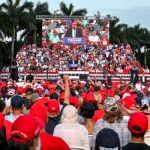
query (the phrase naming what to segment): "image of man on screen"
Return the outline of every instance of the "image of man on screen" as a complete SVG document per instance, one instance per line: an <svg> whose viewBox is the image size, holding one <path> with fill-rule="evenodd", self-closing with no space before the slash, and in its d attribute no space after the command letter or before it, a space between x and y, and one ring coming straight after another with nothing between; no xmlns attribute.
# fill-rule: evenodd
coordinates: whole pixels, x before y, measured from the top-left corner
<svg viewBox="0 0 150 150"><path fill-rule="evenodd" d="M100 39L98 35L96 35L96 31L94 31L93 30L92 35L89 36L89 41L93 43L96 43L100 41Z"/></svg>
<svg viewBox="0 0 150 150"><path fill-rule="evenodd" d="M84 37L82 33L82 30L77 27L77 22L73 22L72 25L72 27L68 29L65 35L65 37Z"/></svg>

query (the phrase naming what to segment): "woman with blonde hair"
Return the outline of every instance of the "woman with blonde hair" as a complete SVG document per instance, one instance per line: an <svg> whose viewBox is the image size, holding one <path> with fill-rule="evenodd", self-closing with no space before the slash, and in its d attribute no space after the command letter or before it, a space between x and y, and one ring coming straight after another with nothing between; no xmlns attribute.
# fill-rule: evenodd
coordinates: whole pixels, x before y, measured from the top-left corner
<svg viewBox="0 0 150 150"><path fill-rule="evenodd" d="M104 114L105 114L102 100L102 95L101 97L100 93L96 92L94 95L95 102L96 108L95 114L94 115L93 119L96 123L99 119L103 118Z"/></svg>
<svg viewBox="0 0 150 150"><path fill-rule="evenodd" d="M104 108L105 114L103 118L98 120L95 125L94 134L94 138L96 138L96 136L99 132L100 131L104 128L110 128L117 132L119 136L121 144L121 147L127 144L131 139L131 134L127 127L128 125L128 120L127 120L123 118L123 114L121 113L120 108L118 104L118 101L116 100L112 97L107 97L105 100L104 104Z"/></svg>
<svg viewBox="0 0 150 150"><path fill-rule="evenodd" d="M73 106L69 105L64 108L61 119L61 124L60 124L55 127L53 135L56 136L61 137L70 147L73 146L83 147L87 149L87 150L91 149L89 148L88 133L88 132L86 128L82 125L78 123L78 114L76 108Z"/></svg>

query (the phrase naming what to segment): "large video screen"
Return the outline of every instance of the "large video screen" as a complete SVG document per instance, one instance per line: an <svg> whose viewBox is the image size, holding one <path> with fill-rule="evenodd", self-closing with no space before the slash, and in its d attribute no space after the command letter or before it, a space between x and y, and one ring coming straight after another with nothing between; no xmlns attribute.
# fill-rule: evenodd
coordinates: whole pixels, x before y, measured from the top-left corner
<svg viewBox="0 0 150 150"><path fill-rule="evenodd" d="M52 44L58 43L69 44L77 44L81 45L90 44L96 43L97 44L107 45L109 42L109 20L104 19L99 22L95 20L80 20L82 19L76 20L69 20L65 19L63 20L43 20L42 23L42 45L45 46Z"/></svg>

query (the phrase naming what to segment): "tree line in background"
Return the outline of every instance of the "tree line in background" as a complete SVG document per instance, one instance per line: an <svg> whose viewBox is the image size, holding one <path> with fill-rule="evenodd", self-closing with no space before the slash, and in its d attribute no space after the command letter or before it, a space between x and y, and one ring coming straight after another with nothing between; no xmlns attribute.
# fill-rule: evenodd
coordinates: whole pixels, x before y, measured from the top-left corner
<svg viewBox="0 0 150 150"><path fill-rule="evenodd" d="M36 5L32 2L28 1L23 2L20 0L8 0L4 3L0 4L0 70L1 70L3 66L7 66L11 64L11 60L13 59L17 52L24 43L27 44L32 44L36 42L39 46L41 45L42 37L42 31L41 29L42 25L42 21L36 19L36 15L54 15L55 12L51 12L49 6L47 2L42 3L38 2ZM146 28L142 28L139 24L132 27L126 24L120 24L119 22L119 18L115 17L117 18L114 20L110 20L110 42L114 44L118 44L119 45L128 43L131 45L134 50L138 50L137 54L137 58L144 66L144 59L143 55L140 50L141 47L145 46L147 49L150 48L150 31ZM75 6L71 3L68 7L64 2L60 2L60 10L62 15L73 16L83 16L87 14L87 10L84 8L75 10ZM2 41L6 38L11 38L11 42L6 42ZM18 34L19 31L23 31L21 35L19 40L17 40ZM97 17L97 21L100 17L100 13L98 11L95 15ZM149 60L150 59L150 55L147 55L147 60ZM150 66L150 62L147 61L147 65ZM107 15L108 18L112 16L108 15ZM146 52L149 53L149 51Z"/></svg>

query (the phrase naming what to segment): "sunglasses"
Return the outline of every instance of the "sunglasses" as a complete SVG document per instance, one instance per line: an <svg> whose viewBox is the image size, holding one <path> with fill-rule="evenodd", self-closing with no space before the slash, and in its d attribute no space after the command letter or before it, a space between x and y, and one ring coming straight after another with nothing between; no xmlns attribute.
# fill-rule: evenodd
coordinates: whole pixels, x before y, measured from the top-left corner
<svg viewBox="0 0 150 150"><path fill-rule="evenodd" d="M29 96L33 94L31 93L26 93L26 97L28 95Z"/></svg>

